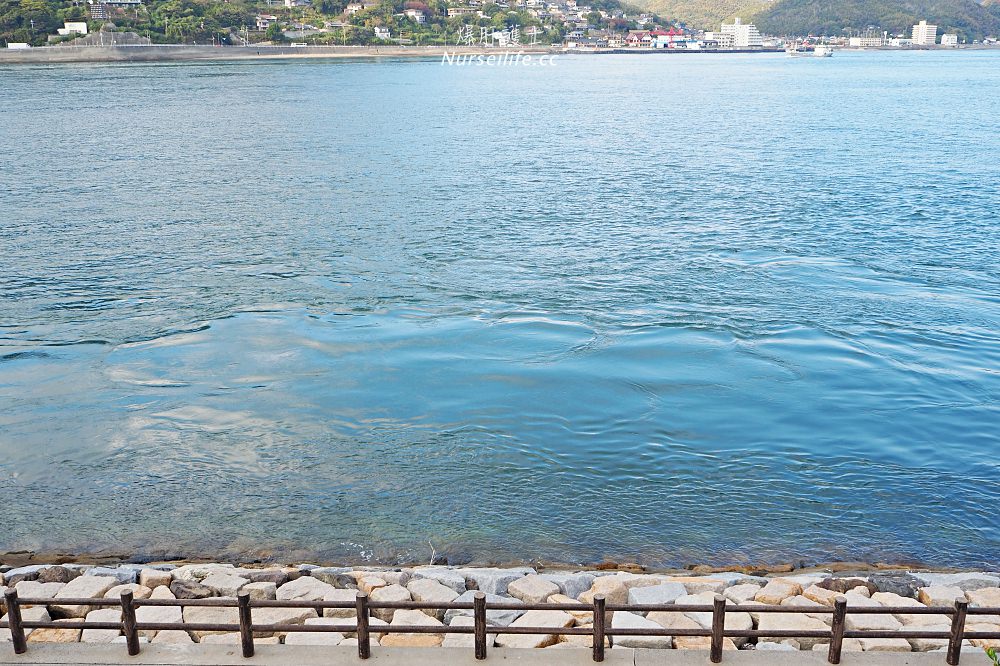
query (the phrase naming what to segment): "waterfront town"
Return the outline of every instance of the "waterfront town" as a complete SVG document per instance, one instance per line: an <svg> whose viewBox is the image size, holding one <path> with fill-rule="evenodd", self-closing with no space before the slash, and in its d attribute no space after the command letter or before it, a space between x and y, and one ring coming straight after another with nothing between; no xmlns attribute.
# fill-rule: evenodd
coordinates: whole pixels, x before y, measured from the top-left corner
<svg viewBox="0 0 1000 666"><path fill-rule="evenodd" d="M310 46L369 45L398 46L533 47L575 50L652 51L658 50L761 51L824 46L852 49L914 49L996 46L996 36L971 40L921 19L906 32L883 30L875 26L834 35L773 36L762 33L754 23L736 18L722 22L717 29L703 30L616 2L585 3L577 0L462 0L455 2L360 0L338 4L333 0L267 0L265 5L238 5L227 2L201 3L185 0L161 4L139 0L88 0L61 12L46 35L43 20L30 20L31 30L6 41L7 49L23 49L45 45L92 46L132 46L166 44Z"/></svg>

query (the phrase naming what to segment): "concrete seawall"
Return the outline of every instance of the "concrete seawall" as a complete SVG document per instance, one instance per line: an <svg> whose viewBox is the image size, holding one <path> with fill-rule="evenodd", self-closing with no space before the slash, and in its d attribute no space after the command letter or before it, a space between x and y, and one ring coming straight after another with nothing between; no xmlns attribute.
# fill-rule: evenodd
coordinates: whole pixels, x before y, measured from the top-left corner
<svg viewBox="0 0 1000 666"><path fill-rule="evenodd" d="M231 46L223 47L184 45L150 45L146 46L87 46L83 47L63 46L26 49L0 49L0 64L34 64L88 62L145 62L168 61L215 61L261 59L411 57L439 58L446 54L474 55L531 54L557 53L562 50L524 46L505 49L496 48L490 49L464 47L414 46L309 46L303 47L281 46Z"/></svg>

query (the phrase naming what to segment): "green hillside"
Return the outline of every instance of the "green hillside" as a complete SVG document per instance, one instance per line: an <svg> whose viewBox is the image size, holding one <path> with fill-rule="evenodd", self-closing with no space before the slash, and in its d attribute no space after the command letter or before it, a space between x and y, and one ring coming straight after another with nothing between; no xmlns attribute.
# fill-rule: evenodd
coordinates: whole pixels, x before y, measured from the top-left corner
<svg viewBox="0 0 1000 666"><path fill-rule="evenodd" d="M780 0L756 15L754 19L762 31L768 34L789 35L821 34L828 35L843 35L845 30L862 30L870 26L876 26L893 34L902 33L908 34L913 24L923 18L939 26L939 33L954 32L961 38L970 40L1000 34L1000 13L995 2L989 9L974 0Z"/></svg>
<svg viewBox="0 0 1000 666"><path fill-rule="evenodd" d="M640 0L639 4L645 9L655 12L665 18L673 19L695 28L710 30L718 30L720 23L735 16L747 18L769 6L773 0Z"/></svg>

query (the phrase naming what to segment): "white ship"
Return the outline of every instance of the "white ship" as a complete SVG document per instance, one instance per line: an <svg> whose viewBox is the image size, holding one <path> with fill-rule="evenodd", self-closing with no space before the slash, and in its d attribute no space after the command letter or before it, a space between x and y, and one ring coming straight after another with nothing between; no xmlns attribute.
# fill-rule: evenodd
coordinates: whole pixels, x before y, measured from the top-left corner
<svg viewBox="0 0 1000 666"><path fill-rule="evenodd" d="M794 45L786 48L786 52L789 56L796 57L832 57L834 51L831 47L823 45L818 45L812 48L798 45Z"/></svg>

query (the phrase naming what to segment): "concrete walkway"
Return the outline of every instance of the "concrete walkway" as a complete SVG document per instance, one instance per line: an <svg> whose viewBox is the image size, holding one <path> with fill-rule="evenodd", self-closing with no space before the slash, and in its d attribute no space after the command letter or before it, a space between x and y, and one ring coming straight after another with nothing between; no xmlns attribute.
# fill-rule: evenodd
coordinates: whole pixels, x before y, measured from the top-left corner
<svg viewBox="0 0 1000 666"><path fill-rule="evenodd" d="M437 666L444 665L471 666L502 663L520 666L588 666L594 663L588 649L491 649L486 661L475 661L472 649L452 648L372 648L371 658L366 661L359 660L355 647L287 646L264 645L257 648L255 658L243 659L237 646L211 645L144 645L138 657L128 657L124 645L46 644L30 645L27 654L15 656L8 642L0 645L0 664L108 666L130 664L146 666L364 666ZM707 652L680 650L649 650L616 648L607 651L604 663L610 666L706 666L710 664ZM743 666L818 666L828 663L824 653L764 651L726 651L722 663ZM843 666L945 666L945 655L941 653L904 653L873 652L869 653L844 653ZM987 666L991 663L982 650L963 650L961 665Z"/></svg>

